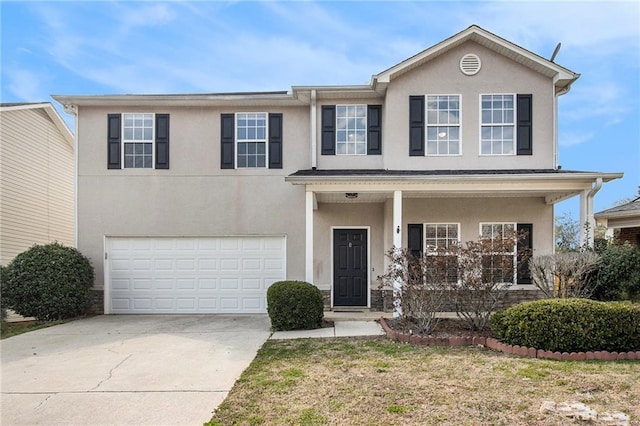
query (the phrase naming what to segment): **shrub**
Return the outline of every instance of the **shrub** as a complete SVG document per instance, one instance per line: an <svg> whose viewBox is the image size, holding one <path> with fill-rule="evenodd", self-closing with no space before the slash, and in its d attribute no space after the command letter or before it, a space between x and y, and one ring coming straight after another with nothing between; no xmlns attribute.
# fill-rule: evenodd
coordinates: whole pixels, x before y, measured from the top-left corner
<svg viewBox="0 0 640 426"><path fill-rule="evenodd" d="M7 275L8 271L7 266L0 266L0 306L1 320L4 321L7 317L7 309L10 308L9 300L7 294L5 290L7 279Z"/></svg>
<svg viewBox="0 0 640 426"><path fill-rule="evenodd" d="M319 289L315 286L309 283L301 281L279 281L271 285L267 291L267 310L274 330L312 329L321 327L324 313L324 303L322 295Z"/></svg>
<svg viewBox="0 0 640 426"><path fill-rule="evenodd" d="M491 319L491 327L497 338L505 343L552 351L570 352L608 350L606 351L640 351L640 305L620 302L601 302L585 299L548 299L522 303L497 312Z"/></svg>
<svg viewBox="0 0 640 426"><path fill-rule="evenodd" d="M599 266L601 259L599 255L590 251L564 252L551 255L537 256L531 259L529 265L531 275L534 285L548 297L567 298L583 298L591 296L595 286L592 274Z"/></svg>
<svg viewBox="0 0 640 426"><path fill-rule="evenodd" d="M628 244L623 245L610 245L600 250L600 255L602 259L600 267L595 274L596 287L592 297L597 300L640 300L640 249Z"/></svg>
<svg viewBox="0 0 640 426"><path fill-rule="evenodd" d="M88 259L74 248L62 246L59 242L46 245L36 245L15 257L8 269L5 290L8 296L11 307L19 314L27 317L32 316L39 320L53 320L69 318L87 313L92 303L91 290L94 280L94 271Z"/></svg>
<svg viewBox="0 0 640 426"><path fill-rule="evenodd" d="M448 297L449 285L446 268L435 264L438 256L416 256L408 249L401 249L393 248L387 252L389 263L387 271L384 275L378 277L380 284L380 289L393 288L396 283L400 283L400 288L393 291L394 305L402 320L416 325L418 333L428 334L435 328L439 320L437 313L443 310Z"/></svg>

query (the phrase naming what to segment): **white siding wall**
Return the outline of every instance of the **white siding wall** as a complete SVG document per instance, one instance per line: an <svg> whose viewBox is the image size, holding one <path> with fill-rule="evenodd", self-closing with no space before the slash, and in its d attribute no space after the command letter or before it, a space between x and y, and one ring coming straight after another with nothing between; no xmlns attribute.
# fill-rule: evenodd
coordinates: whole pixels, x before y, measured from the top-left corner
<svg viewBox="0 0 640 426"><path fill-rule="evenodd" d="M72 247L74 241L73 172L73 149L43 109L22 109L1 112L0 123L0 264L5 265L18 254L35 244L41 244L56 241Z"/></svg>

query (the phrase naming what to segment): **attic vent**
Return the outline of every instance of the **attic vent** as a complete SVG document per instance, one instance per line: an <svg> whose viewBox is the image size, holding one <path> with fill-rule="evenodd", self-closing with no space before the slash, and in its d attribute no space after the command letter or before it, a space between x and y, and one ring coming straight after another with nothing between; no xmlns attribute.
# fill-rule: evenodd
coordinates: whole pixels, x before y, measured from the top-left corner
<svg viewBox="0 0 640 426"><path fill-rule="evenodd" d="M478 73L481 67L481 63L480 59L477 55L473 54L465 54L460 61L460 69L464 74L469 76L474 75Z"/></svg>

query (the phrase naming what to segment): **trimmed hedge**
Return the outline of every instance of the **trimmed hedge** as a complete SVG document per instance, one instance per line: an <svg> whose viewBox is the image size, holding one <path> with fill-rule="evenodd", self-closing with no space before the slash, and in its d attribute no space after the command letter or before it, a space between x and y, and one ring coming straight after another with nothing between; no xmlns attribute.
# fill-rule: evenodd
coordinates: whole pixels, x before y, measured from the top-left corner
<svg viewBox="0 0 640 426"><path fill-rule="evenodd" d="M601 302L585 299L548 299L522 303L497 312L491 318L491 327L497 338L507 344L532 347L549 351L570 352L603 351L640 351L640 305L622 302Z"/></svg>
<svg viewBox="0 0 640 426"><path fill-rule="evenodd" d="M8 267L6 273L6 281L3 287L3 297L7 296L9 306L19 314L26 317L34 317L39 320L55 320L75 317L87 313L92 305L91 289L94 282L94 271L88 259L75 248L66 247L58 243L43 245L36 245L15 257Z"/></svg>
<svg viewBox="0 0 640 426"><path fill-rule="evenodd" d="M322 295L319 289L315 286L309 283L301 281L279 281L271 285L267 291L267 309L274 330L314 329L321 327L324 313L324 304Z"/></svg>

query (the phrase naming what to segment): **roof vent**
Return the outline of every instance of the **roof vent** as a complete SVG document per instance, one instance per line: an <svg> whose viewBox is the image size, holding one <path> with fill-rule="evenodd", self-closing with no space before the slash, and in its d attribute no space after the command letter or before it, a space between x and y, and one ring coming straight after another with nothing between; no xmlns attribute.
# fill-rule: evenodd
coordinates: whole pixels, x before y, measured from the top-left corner
<svg viewBox="0 0 640 426"><path fill-rule="evenodd" d="M473 54L465 54L460 61L460 69L464 74L469 76L474 75L478 73L481 67L481 63L480 59L477 55Z"/></svg>

